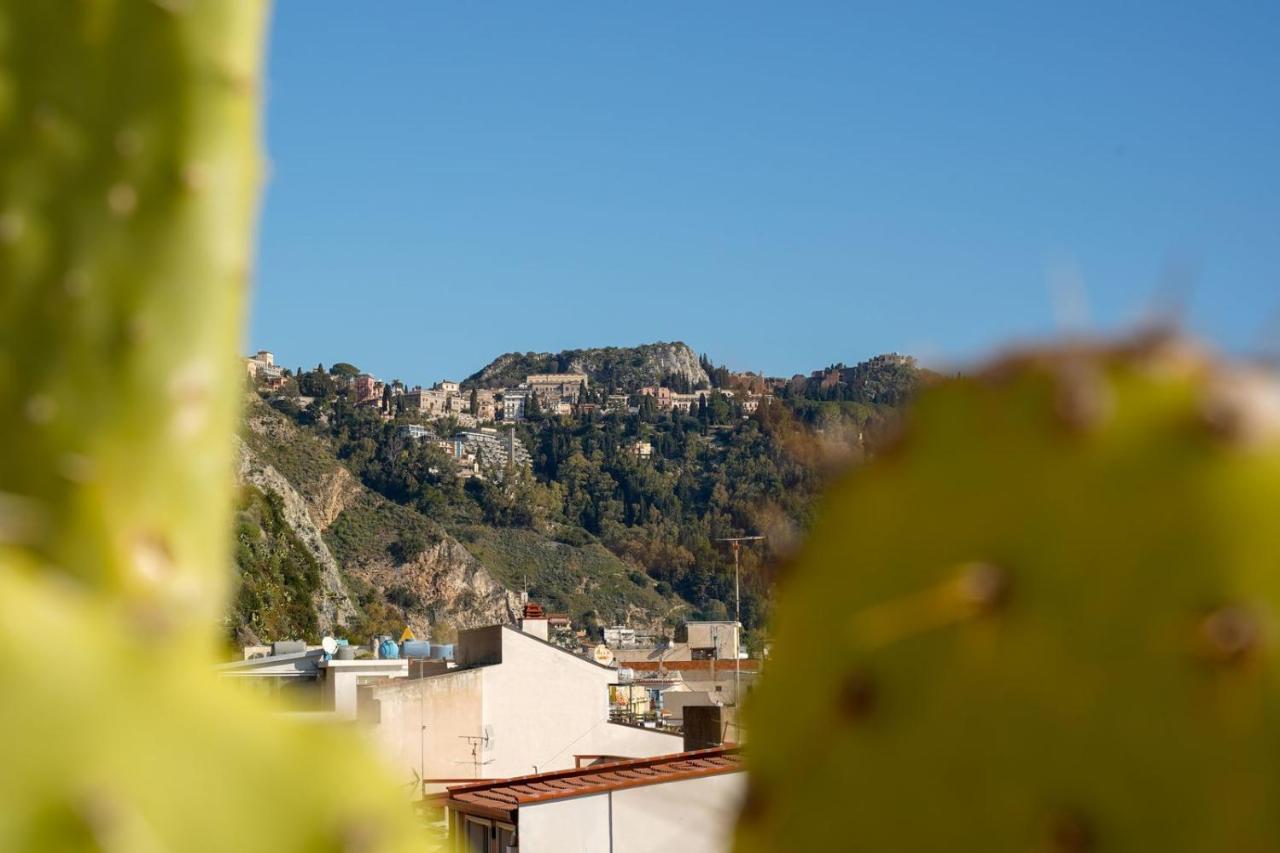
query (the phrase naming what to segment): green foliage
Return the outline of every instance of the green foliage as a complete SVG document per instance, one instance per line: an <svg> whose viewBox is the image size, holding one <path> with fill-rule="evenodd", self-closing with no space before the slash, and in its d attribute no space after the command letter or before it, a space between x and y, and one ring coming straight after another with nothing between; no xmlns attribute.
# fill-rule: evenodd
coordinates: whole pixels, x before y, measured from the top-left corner
<svg viewBox="0 0 1280 853"><path fill-rule="evenodd" d="M783 583L770 670L749 704L752 788L738 835L740 851L823 849L831 844L830 814L840 811L839 845L850 850L1110 851L1270 850L1280 846L1280 817L1270 805L1280 787L1280 685L1275 627L1280 610L1280 524L1280 391L1272 381L1207 361L1180 342L1157 339L1109 349L1080 347L1014 358L973 379L948 382L925 394L894 452L854 473L827 496L824 515Z"/></svg>
<svg viewBox="0 0 1280 853"><path fill-rule="evenodd" d="M241 627L248 628L260 641L302 639L318 644L320 638L313 598L320 587L320 568L312 556L298 540L283 517L282 501L277 495L247 486L242 488L237 509L237 532L236 565L239 575L239 585L233 600L229 641L234 643Z"/></svg>
<svg viewBox="0 0 1280 853"><path fill-rule="evenodd" d="M421 555L431 542L425 525L416 524L406 526L400 530L398 538L388 546L388 552L398 563L406 563L411 562Z"/></svg>
<svg viewBox="0 0 1280 853"><path fill-rule="evenodd" d="M784 387L784 394L791 398L828 401L847 401L881 405L901 405L913 397L922 383L931 379L932 375L920 369L913 358L896 355L880 355L852 367L836 364L807 378L795 380Z"/></svg>
<svg viewBox="0 0 1280 853"><path fill-rule="evenodd" d="M825 458L818 434L829 444L845 444L856 461L866 440L875 440L895 420L893 408L876 402L790 396L746 418L738 401L709 389L693 413L658 412L651 396L639 396L639 415L609 414L578 418L541 417L532 398L518 435L533 455L532 476L518 471L500 481L474 478L460 483L453 461L432 443L405 437L402 418L387 424L372 411L352 407L341 389L312 404L328 406L325 422L299 415L308 438L285 466L294 470L325 456L314 443L327 443L366 486L397 503L426 515L469 544L475 544L475 525L525 529L535 538L580 547L597 542L702 611L717 613L734 597L730 554L715 539L787 527L804 530L825 477ZM882 358L851 369L850 378L871 397L899 399L918 383L917 369L909 362ZM376 531L376 525L346 517L329 532L337 550L362 561L370 559L369 542L403 562L410 553ZM768 582L761 569L770 556L767 544L743 552L742 615L747 626L758 627L765 617ZM653 354L635 350L601 350L598 363L643 368ZM641 438L653 445L653 458L637 459L629 448ZM521 360L520 371L561 369L565 364ZM448 436L452 425L438 421L432 428ZM558 360L577 363L581 350ZM711 369L727 384L727 370Z"/></svg>
<svg viewBox="0 0 1280 853"><path fill-rule="evenodd" d="M638 587L630 578L630 567L597 543L574 547L551 541L531 530L474 526L463 539L468 550L484 564L498 581L509 589L518 590L528 583L531 597L557 611L575 613L586 610L594 611L607 621L619 619L637 606L661 617L672 617L681 607L681 602L661 599L652 589Z"/></svg>
<svg viewBox="0 0 1280 853"><path fill-rule="evenodd" d="M419 556L426 547L441 540L441 532L438 526L413 510L379 498L366 492L359 495L337 516L324 534L326 543L340 564L351 568L384 561L389 554L402 563Z"/></svg>
<svg viewBox="0 0 1280 853"><path fill-rule="evenodd" d="M359 375L361 371L354 365L344 362L339 362L332 365L329 369L329 374L344 379L350 379Z"/></svg>

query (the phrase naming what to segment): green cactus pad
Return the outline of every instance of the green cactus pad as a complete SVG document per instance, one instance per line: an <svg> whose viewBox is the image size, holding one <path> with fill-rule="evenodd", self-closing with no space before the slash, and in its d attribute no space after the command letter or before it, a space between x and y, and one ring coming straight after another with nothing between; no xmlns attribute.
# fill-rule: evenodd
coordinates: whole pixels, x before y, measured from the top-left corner
<svg viewBox="0 0 1280 853"><path fill-rule="evenodd" d="M238 353L258 186L259 65L267 7L265 0L0 0L0 523L0 850L202 851L355 851L423 849L404 791L397 792L352 734L272 716L265 705L214 678L217 627L230 579L233 438L245 373Z"/></svg>
<svg viewBox="0 0 1280 853"><path fill-rule="evenodd" d="M749 711L751 783L737 838L741 851L833 849L891 851L1275 850L1280 838L1280 522L1280 397L1267 379L1216 365L1184 345L1164 338L1113 348L1079 347L1015 357L974 378L948 382L924 394L897 445L834 489L805 552L782 578L774 655Z"/></svg>

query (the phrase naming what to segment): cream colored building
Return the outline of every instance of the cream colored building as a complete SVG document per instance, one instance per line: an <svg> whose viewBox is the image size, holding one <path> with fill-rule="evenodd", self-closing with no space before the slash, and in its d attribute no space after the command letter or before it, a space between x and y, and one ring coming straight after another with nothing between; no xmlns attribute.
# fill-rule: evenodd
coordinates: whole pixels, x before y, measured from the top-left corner
<svg viewBox="0 0 1280 853"><path fill-rule="evenodd" d="M577 401L580 390L588 385L588 376L580 373L558 373L556 374L538 374L528 375L525 384L531 392L537 393L540 399L553 403L566 399L572 402Z"/></svg>
<svg viewBox="0 0 1280 853"><path fill-rule="evenodd" d="M509 626L493 626L460 632L455 648L455 668L417 679L412 666L407 680L370 686L361 699L368 700L368 712L360 715L372 723L371 737L404 779L445 780L505 777L574 767L576 755L602 754L639 757L675 752L682 747L681 737L609 721L609 686L616 681L617 670L577 656ZM446 782L426 783L426 790L440 790Z"/></svg>
<svg viewBox="0 0 1280 853"><path fill-rule="evenodd" d="M721 660L733 660L739 657L740 644L739 639L740 626L734 621L702 621L686 623L688 635L687 642L691 652L690 657L694 660L715 658Z"/></svg>

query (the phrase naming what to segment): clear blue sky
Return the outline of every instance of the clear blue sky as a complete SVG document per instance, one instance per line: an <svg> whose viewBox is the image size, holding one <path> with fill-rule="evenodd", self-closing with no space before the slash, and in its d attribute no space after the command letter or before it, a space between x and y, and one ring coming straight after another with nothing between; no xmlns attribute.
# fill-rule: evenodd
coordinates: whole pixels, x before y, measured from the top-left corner
<svg viewBox="0 0 1280 853"><path fill-rule="evenodd" d="M500 353L682 339L729 367L788 374L895 349L938 359L965 358L1069 324L1118 329L1167 301L1184 304L1187 325L1233 351L1257 351L1280 332L1280 3L1048 3L565 2L277 0L269 63L268 151L271 160L249 346L272 348L288 366L348 360L383 377L419 382L462 377Z"/></svg>

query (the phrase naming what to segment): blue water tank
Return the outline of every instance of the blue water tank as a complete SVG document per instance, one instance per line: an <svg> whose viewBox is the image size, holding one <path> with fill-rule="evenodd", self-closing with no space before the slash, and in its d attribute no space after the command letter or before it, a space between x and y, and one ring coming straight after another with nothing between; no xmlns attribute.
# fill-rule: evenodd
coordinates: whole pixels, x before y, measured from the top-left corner
<svg viewBox="0 0 1280 853"><path fill-rule="evenodd" d="M404 658L429 658L432 646L429 642L418 640L406 640L401 645L401 652Z"/></svg>
<svg viewBox="0 0 1280 853"><path fill-rule="evenodd" d="M383 659L399 659L399 646L392 640L388 638L382 641L379 646L379 657Z"/></svg>
<svg viewBox="0 0 1280 853"><path fill-rule="evenodd" d="M454 656L454 644L431 644L430 648L429 657L434 660L452 660Z"/></svg>

